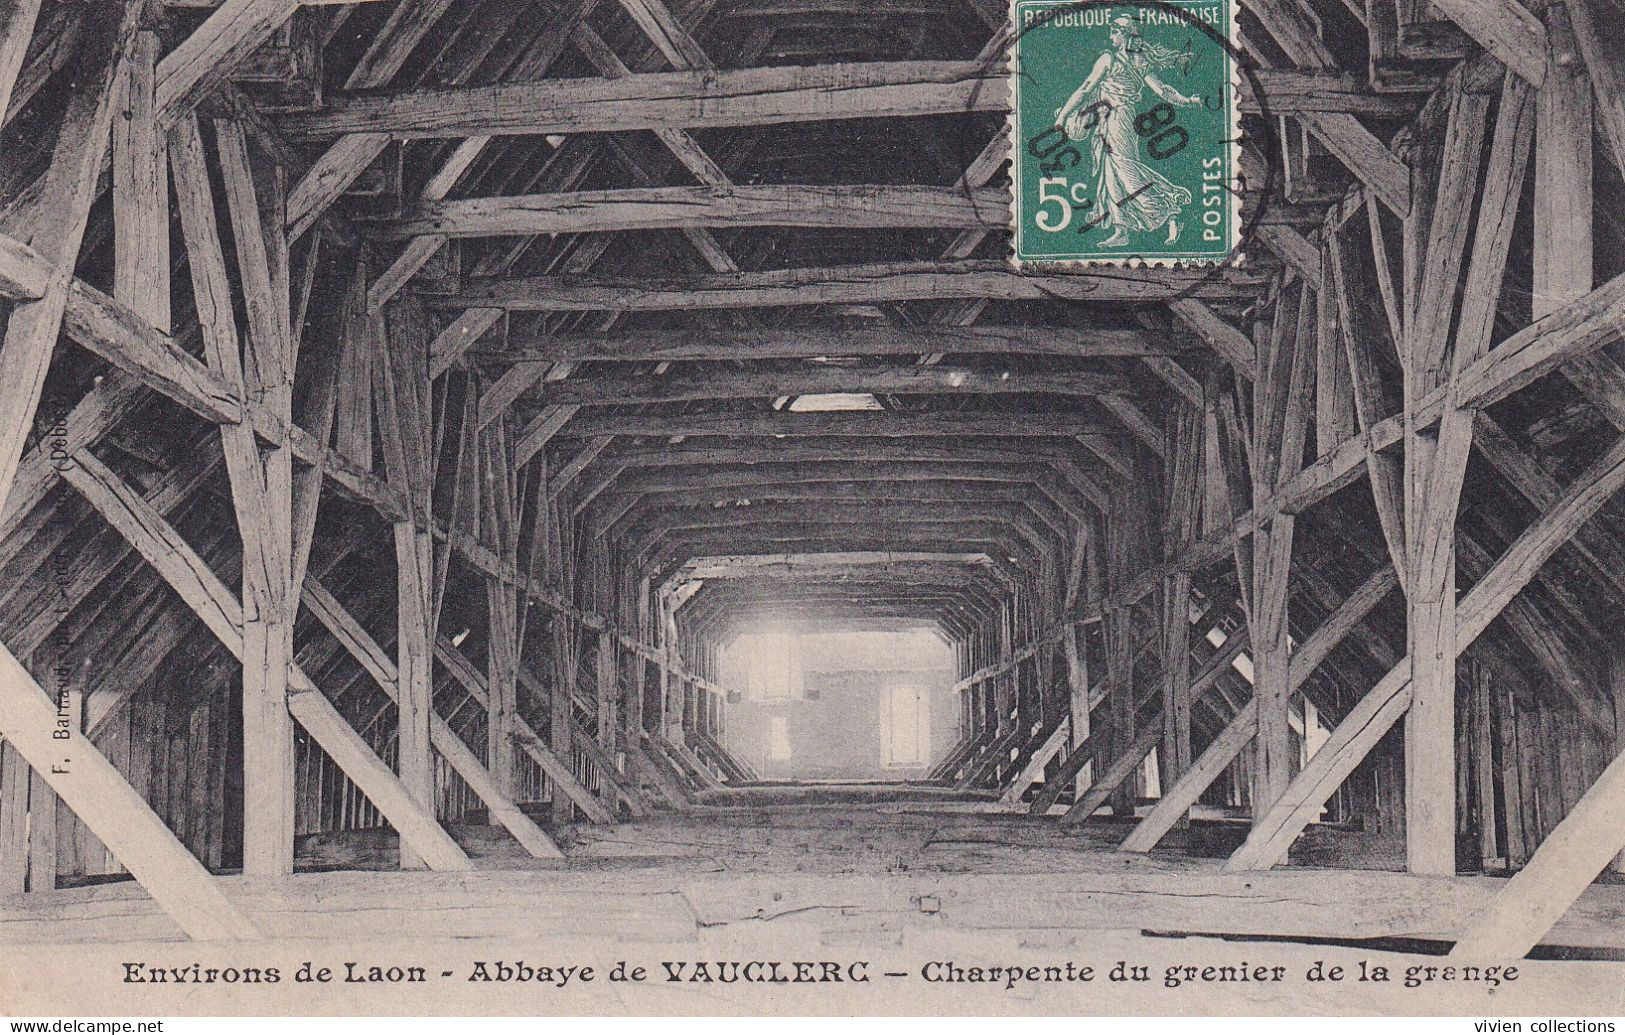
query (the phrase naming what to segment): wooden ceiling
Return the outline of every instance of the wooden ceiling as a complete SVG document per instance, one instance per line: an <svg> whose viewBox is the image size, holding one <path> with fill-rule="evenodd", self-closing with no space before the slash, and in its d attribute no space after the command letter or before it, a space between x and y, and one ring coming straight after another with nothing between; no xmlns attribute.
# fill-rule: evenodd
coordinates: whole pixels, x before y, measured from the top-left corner
<svg viewBox="0 0 1625 1035"><path fill-rule="evenodd" d="M1006 255L1002 5L973 0L684 0L414 0L341 4L237 0L120 6L46 0L0 53L0 295L10 310L0 392L22 416L0 429L0 642L26 656L55 636L136 687L173 657L217 684L248 648L234 582L283 598L300 723L412 827L407 801L351 727L372 733L410 683L465 704L486 694L438 638L453 625L513 656L489 660L577 687L590 638L706 682L708 650L753 615L936 623L957 642L968 691L1016 683L1042 714L1003 708L995 735L1018 749L1055 717L1058 644L1114 657L1118 684L1212 664L1199 731L1229 729L1249 693L1204 637L1252 612L1267 587L1281 606L1270 678L1341 718L1404 657L1415 622L1387 593L1411 577L1404 462L1433 437L1460 449L1438 483L1465 487L1445 526L1475 640L1538 695L1601 725L1600 620L1625 600L1617 538L1625 512L1587 489L1611 484L1625 412L1620 332L1622 92L1593 25L1543 21L1512 0L1254 0L1240 22L1273 118L1255 96L1243 124L1256 233L1235 269L1014 272ZM1557 124L1559 85L1589 111L1591 85L1572 74L1579 47L1598 85L1597 132ZM1341 627L1315 672L1290 673L1287 642L1307 643L1323 624ZM1460 308L1460 370L1418 378L1400 356L1445 359ZM1136 667L1129 626L1182 642ZM570 747L572 693L551 693L551 736ZM401 757L426 757L430 729L402 726ZM607 672L595 708L604 717L630 676ZM64 552L72 559L66 610L49 606ZM858 408L806 408L830 393L863 396ZM1529 117L1566 146L1533 150ZM423 853L446 852L431 823L417 823ZM400 636L394 681L375 658ZM1590 239L1584 271L1559 242ZM783 554L846 558L773 568ZM1554 204L1538 184L1581 185ZM287 506L275 529L255 501Z"/></svg>
<svg viewBox="0 0 1625 1035"><path fill-rule="evenodd" d="M1216 277L1159 272L1017 275L1004 266L1007 179L1002 166L1002 12L968 0L879 5L571 0L565 4L367 3L303 7L269 34L246 32L205 74L178 48L160 70L159 106L238 115L284 168L289 232L308 329L330 320L349 276L364 277L369 311L395 300L422 306L448 456L465 409L482 430L512 420L511 462L537 466L578 524L576 542L604 544L617 563L664 578L696 554L781 551L798 537L826 548L982 550L1020 571L1027 587L1063 581L1078 541L1098 537L1112 495L1155 488L1167 452L1168 415L1217 377L1257 375L1247 320L1290 280L1320 278L1320 224L1364 190L1391 203L1410 191L1396 176L1414 120L1473 42L1449 21L1410 25L1394 41L1357 6L1302 0L1248 6L1242 25L1278 123L1247 117L1250 162L1267 140L1280 152L1255 181L1275 184L1245 266ZM70 5L45 3L10 104L5 228L29 228L30 190L50 151L30 146L57 118L83 26ZM71 352L54 364L45 410L70 413L98 366ZM80 266L88 284L104 283L113 264L110 205L92 215ZM189 42L214 5L168 2L151 13L161 38ZM800 395L872 392L878 412L784 413ZM1559 454L1599 421L1582 402L1566 427L1510 422ZM339 493L395 512L388 489L360 469L336 480ZM211 419L230 404L206 381L181 400ZM107 336L109 319L88 308L81 340ZM186 348L188 303L177 294L177 343ZM1034 633L1052 619L1056 598L1025 619ZM1611 244L1618 227L1601 204L1599 233ZM908 613L907 593L890 595L887 608Z"/></svg>

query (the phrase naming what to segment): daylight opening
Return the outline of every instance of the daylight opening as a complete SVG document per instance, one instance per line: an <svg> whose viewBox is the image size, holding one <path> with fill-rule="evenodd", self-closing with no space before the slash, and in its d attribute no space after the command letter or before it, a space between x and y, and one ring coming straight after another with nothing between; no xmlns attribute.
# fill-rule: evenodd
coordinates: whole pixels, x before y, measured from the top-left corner
<svg viewBox="0 0 1625 1035"><path fill-rule="evenodd" d="M827 393L802 395L795 398L786 408L793 412L827 412L850 411L881 410L882 406L873 394L866 393Z"/></svg>
<svg viewBox="0 0 1625 1035"><path fill-rule="evenodd" d="M922 778L933 760L949 749L958 734L958 715L952 685L956 677L954 649L932 626L893 630L805 630L757 627L739 635L725 647L720 658L722 683L737 690L737 699L730 703L724 746L768 780L898 781Z"/></svg>

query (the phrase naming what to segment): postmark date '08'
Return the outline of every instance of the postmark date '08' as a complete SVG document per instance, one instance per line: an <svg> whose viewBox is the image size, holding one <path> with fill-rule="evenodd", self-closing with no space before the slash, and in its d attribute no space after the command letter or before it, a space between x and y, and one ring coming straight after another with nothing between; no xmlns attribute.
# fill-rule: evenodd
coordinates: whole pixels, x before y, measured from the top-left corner
<svg viewBox="0 0 1625 1035"><path fill-rule="evenodd" d="M1208 265L1234 261L1241 235L1237 174L1237 122L1233 0L1146 0L1138 4L1078 2L1074 0L1014 0L1016 33L1012 46L1012 148L1014 156L1013 260L1018 264Z"/></svg>

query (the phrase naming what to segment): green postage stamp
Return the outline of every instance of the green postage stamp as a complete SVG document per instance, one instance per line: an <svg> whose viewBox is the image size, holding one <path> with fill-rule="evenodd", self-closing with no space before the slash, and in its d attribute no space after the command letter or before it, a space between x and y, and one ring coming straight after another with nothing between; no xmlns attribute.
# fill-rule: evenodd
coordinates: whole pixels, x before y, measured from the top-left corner
<svg viewBox="0 0 1625 1035"><path fill-rule="evenodd" d="M1015 34L1012 46L1013 257L1016 264L1209 265L1239 260L1241 207L1237 184L1239 141L1234 0L1145 0L1111 3L1088 0L1012 0Z"/></svg>

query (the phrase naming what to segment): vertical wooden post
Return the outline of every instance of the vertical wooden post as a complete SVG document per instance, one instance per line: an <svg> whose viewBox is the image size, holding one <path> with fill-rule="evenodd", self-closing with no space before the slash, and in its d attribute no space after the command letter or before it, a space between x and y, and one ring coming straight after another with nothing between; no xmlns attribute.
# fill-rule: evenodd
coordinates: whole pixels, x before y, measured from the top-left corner
<svg viewBox="0 0 1625 1035"><path fill-rule="evenodd" d="M1506 857L1509 868L1518 868L1527 858L1524 831L1524 807L1518 762L1517 723L1517 710L1509 679L1498 669L1493 685L1501 763L1499 773L1506 825Z"/></svg>
<svg viewBox="0 0 1625 1035"><path fill-rule="evenodd" d="M1283 513L1255 529L1251 573L1253 602L1249 613L1257 710L1252 803L1254 820L1263 817L1289 784L1296 760L1289 720L1292 685L1290 670L1289 591L1295 528L1295 516ZM1310 406L1309 385L1315 358L1311 336L1316 306L1306 284L1294 292L1289 285L1279 293L1266 333L1260 330L1259 378L1255 384L1251 458L1254 507L1259 505L1301 469Z"/></svg>
<svg viewBox="0 0 1625 1035"><path fill-rule="evenodd" d="M1132 750L1136 734L1136 723L1133 678L1133 653L1131 642L1132 606L1116 606L1104 614L1105 674L1109 706L1108 732L1112 748L1109 756L1114 764ZM1108 579L1114 589L1121 587L1133 573L1132 541L1134 533L1135 512L1125 492L1114 503L1107 524L1107 563ZM1115 815L1131 814L1138 794L1138 781L1131 776L1112 790L1110 801ZM1097 751L1096 758L1107 757Z"/></svg>
<svg viewBox="0 0 1625 1035"><path fill-rule="evenodd" d="M1456 596L1455 525L1457 498L1429 491L1440 435L1416 419L1422 399L1443 381L1453 302L1465 244L1488 107L1488 98L1462 90L1458 82L1454 87L1436 204L1426 212L1429 223L1413 212L1407 232L1427 245L1414 253L1415 268L1407 268L1407 282L1419 279L1401 354L1405 369L1405 509L1408 562L1407 623L1413 699L1405 724L1407 858L1411 871L1439 875L1455 873L1456 786L1455 715Z"/></svg>
<svg viewBox="0 0 1625 1035"><path fill-rule="evenodd" d="M1291 776L1292 748L1289 721L1290 687L1290 642L1288 622L1289 572L1293 541L1293 517L1283 515L1255 533L1254 595L1251 628L1254 670L1254 693L1258 703L1258 727L1255 742L1252 805L1253 819L1262 818L1284 790Z"/></svg>
<svg viewBox="0 0 1625 1035"><path fill-rule="evenodd" d="M1615 733L1613 747L1615 757L1625 756L1625 650L1617 646L1610 652L1608 674L1615 717ZM1612 860L1611 867L1616 873L1625 873L1625 847Z"/></svg>
<svg viewBox="0 0 1625 1035"><path fill-rule="evenodd" d="M1088 740L1091 733L1090 684L1086 650L1080 640L1078 625L1067 624L1063 636L1063 645L1067 666L1070 696L1070 750L1076 750ZM1092 777L1091 762L1080 769L1076 778L1075 791L1080 794L1089 787Z"/></svg>
<svg viewBox="0 0 1625 1035"><path fill-rule="evenodd" d="M1163 701L1163 736L1159 775L1162 789L1170 788L1191 764L1190 621L1191 575L1183 570L1164 579L1162 598L1162 642L1164 662ZM1195 542L1199 525L1201 497L1197 491L1203 441L1201 413L1189 404L1180 405L1173 416L1166 478L1167 496L1167 524L1164 537L1164 556L1172 558Z"/></svg>
<svg viewBox="0 0 1625 1035"><path fill-rule="evenodd" d="M373 465L374 366L383 360L376 355L376 321L368 316L365 307L365 286L368 273L367 250L362 248L356 258L350 293L347 298L340 363L336 381L337 395L335 403L335 448L343 457L364 470L371 470Z"/></svg>
<svg viewBox="0 0 1625 1035"><path fill-rule="evenodd" d="M616 641L612 630L607 628L600 631L597 638L596 665L596 685L598 720L598 737L600 744L613 750L615 730L619 727L619 670Z"/></svg>
<svg viewBox="0 0 1625 1035"><path fill-rule="evenodd" d="M574 721L574 698L577 670L576 641L571 616L556 612L549 618L550 650L553 672L553 685L550 692L549 728L550 744L555 754L568 766L572 765L575 754L572 732ZM544 494L537 499L545 503L547 558L547 584L567 600L572 598L571 560L567 532L557 502ZM574 808L567 795L556 785L552 795L552 816L555 823L564 824L574 819ZM548 471L545 452L538 452L533 460L533 476L545 485Z"/></svg>
<svg viewBox="0 0 1625 1035"><path fill-rule="evenodd" d="M0 743L0 896L20 894L27 888L27 876L30 816L29 799L30 767L11 743ZM52 809L50 823L54 827L56 815Z"/></svg>
<svg viewBox="0 0 1625 1035"><path fill-rule="evenodd" d="M1326 455L1353 435L1355 426L1354 395L1347 351L1340 334L1337 292L1332 281L1334 276L1330 243L1339 228L1329 219L1322 229L1321 265L1322 283L1315 296L1315 412L1316 444L1320 455Z"/></svg>
<svg viewBox="0 0 1625 1035"><path fill-rule="evenodd" d="M1000 672L993 676L993 683L996 712L996 734L1002 736L1013 727L1012 712L1015 702L1015 675L1013 669L1008 672ZM1013 618L1014 601L1008 601L1001 605L997 632L998 636L996 662L1002 666L1011 658L1014 647Z"/></svg>
<svg viewBox="0 0 1625 1035"><path fill-rule="evenodd" d="M498 788L510 796L518 795L515 734L518 704L519 630L519 603L515 589L498 576L486 578L488 614L487 646L489 695L487 714L488 767ZM509 421L501 418L481 433L482 477L474 480L477 501L470 509L474 521L483 511L482 532L486 529L503 572L516 572L519 554L519 517L515 471L513 467Z"/></svg>
<svg viewBox="0 0 1625 1035"><path fill-rule="evenodd" d="M1472 413L1449 408L1433 430L1417 417L1423 399L1487 350L1530 145L1532 107L1527 84L1508 72L1501 94L1499 115L1486 169L1483 148L1490 97L1454 87L1436 203L1429 211L1425 263L1404 334L1406 465L1406 536L1410 575L1406 582L1412 699L1405 726L1407 863L1413 872L1454 875L1456 851L1456 656L1458 652L1455 523L1473 428ZM1459 284L1470 231L1474 238L1464 291ZM1459 326L1452 336L1452 319L1458 290L1463 298ZM1476 226L1469 217L1477 204Z"/></svg>
<svg viewBox="0 0 1625 1035"><path fill-rule="evenodd" d="M507 795L515 796L519 793L514 736L518 691L518 659L515 649L517 637L517 621L511 592L504 586L492 584L498 580L489 580L487 586L489 616L487 651L491 694L487 711L487 749L488 767L497 786Z"/></svg>
<svg viewBox="0 0 1625 1035"><path fill-rule="evenodd" d="M281 168L252 158L242 125L225 119L214 123L250 332L243 348L244 410L264 416L262 423L272 447L263 450L236 432L227 454L244 542L243 588L244 768L244 871L256 875L284 875L292 873L295 798L293 725L288 700L297 594L292 586L292 452L283 429L291 425L295 355L290 320L284 180Z"/></svg>
<svg viewBox="0 0 1625 1035"><path fill-rule="evenodd" d="M429 339L421 307L408 298L393 302L386 319L374 318L375 368L381 436L388 478L407 498L407 519L393 523L397 563L398 775L411 798L432 815L434 778L430 742L430 720L433 710L432 546L431 531L431 438L427 347ZM403 843L400 856L402 868L422 868L425 860Z"/></svg>
<svg viewBox="0 0 1625 1035"><path fill-rule="evenodd" d="M680 673L679 678L683 696L683 728L685 735L679 743L686 747L690 740L686 735L690 731L698 731L700 719L700 692L686 673L686 664L684 673Z"/></svg>
<svg viewBox="0 0 1625 1035"><path fill-rule="evenodd" d="M58 798L38 771L32 769L10 745L5 745L2 774L8 788L12 777L22 780L22 801L15 800L8 791L0 790L0 813L13 808L12 816L0 815L0 884L11 893L23 890L23 872L26 868L26 888L30 891L55 889L57 874ZM35 650L31 658L41 686L50 700L60 706L66 672L61 666L61 645L51 641L47 646ZM26 847L20 840L24 812L27 819Z"/></svg>
<svg viewBox="0 0 1625 1035"><path fill-rule="evenodd" d="M647 660L643 655L635 652L629 652L628 659L632 667L631 678L629 682L623 715L624 726L632 746L636 746L644 726L644 698L647 675Z"/></svg>
<svg viewBox="0 0 1625 1035"><path fill-rule="evenodd" d="M676 625L667 600L661 599L658 619L661 624L661 678L665 700L663 734L667 739L677 743L682 743L684 704L684 689L682 681L674 670L680 662Z"/></svg>
<svg viewBox="0 0 1625 1035"><path fill-rule="evenodd" d="M144 31L137 33L120 69L123 110L113 121L112 162L115 249L114 294L157 328L167 332L170 328L170 251L167 148L164 135L157 125L155 107L155 69L160 46L156 32Z"/></svg>
<svg viewBox="0 0 1625 1035"><path fill-rule="evenodd" d="M1593 104L1592 82L1579 55L1565 4L1553 4L1547 15L1549 55L1547 79L1536 93L1536 128L1534 209L1532 319L1537 320L1592 291L1594 275Z"/></svg>
<svg viewBox="0 0 1625 1035"><path fill-rule="evenodd" d="M611 812L615 810L617 797L615 783L619 773L613 769L615 762L616 733L619 723L617 665L613 632L607 628L598 632L595 655L595 690L597 717L596 741L604 750L603 758L607 759L612 771L602 773L600 781L600 793Z"/></svg>
<svg viewBox="0 0 1625 1035"><path fill-rule="evenodd" d="M58 797L55 792L38 772L33 772L30 778L29 808L31 817L30 825L27 891L53 890L56 886L58 864L56 815L58 807Z"/></svg>
<svg viewBox="0 0 1625 1035"><path fill-rule="evenodd" d="M1479 663L1472 666L1471 727L1472 782L1474 797L1477 805L1478 835L1481 863L1487 864L1497 857L1497 825L1495 821L1495 784L1493 770L1493 751L1491 739L1491 701L1493 690L1493 676L1488 665Z"/></svg>
<svg viewBox="0 0 1625 1035"><path fill-rule="evenodd" d="M654 708L652 733L664 736L667 724L668 698L668 671L664 638L664 623L660 616L659 602L655 601L647 626L648 642L655 644L654 658L650 661L654 666Z"/></svg>
<svg viewBox="0 0 1625 1035"><path fill-rule="evenodd" d="M1455 874L1455 605L1454 511L1446 519L1417 523L1408 539L1413 559L1431 555L1431 561L1413 566L1408 589L1408 652L1411 659L1413 698L1405 726L1407 851L1410 871L1444 876Z"/></svg>

